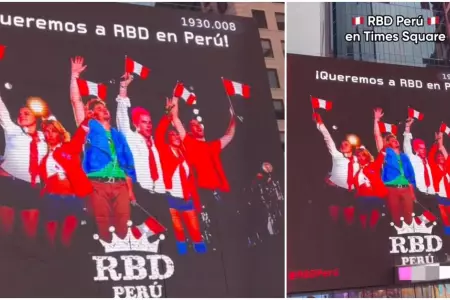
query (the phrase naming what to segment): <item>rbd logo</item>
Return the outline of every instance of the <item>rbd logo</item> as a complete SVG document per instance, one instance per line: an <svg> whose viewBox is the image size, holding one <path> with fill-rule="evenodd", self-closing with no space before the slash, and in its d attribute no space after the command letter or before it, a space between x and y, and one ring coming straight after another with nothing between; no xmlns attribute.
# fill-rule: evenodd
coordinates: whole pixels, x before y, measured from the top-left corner
<svg viewBox="0 0 450 300"><path fill-rule="evenodd" d="M112 238L111 242L107 242L99 238L96 233L93 238L100 241L106 253L114 254L122 252L139 252L144 254L120 255L120 259L113 256L93 256L92 258L96 263L97 274L93 280L103 282L108 281L123 282L123 285L116 285L112 287L115 298L160 298L162 295L162 286L157 282L170 278L174 273L174 263L168 256L158 254L159 242L165 238L163 234L159 235L158 239L154 242L149 242L150 231L142 226L132 228L132 222L128 220L128 232L124 239L119 238L114 232L114 227L109 228L112 234ZM125 283L132 281L141 281L148 280L150 284L146 285L133 286ZM133 229L139 229L143 234L137 239L133 233Z"/></svg>
<svg viewBox="0 0 450 300"><path fill-rule="evenodd" d="M432 231L435 225L437 224L433 215L429 213L425 213L416 218L414 213L413 216L410 226L404 222L404 218L401 218L402 226L398 227L391 223L391 225L396 229L397 235L401 235L403 236L389 237L391 244L390 254L401 254L401 265L431 264L438 261L436 260L435 253L441 250L443 246L442 239L436 235L432 235Z"/></svg>

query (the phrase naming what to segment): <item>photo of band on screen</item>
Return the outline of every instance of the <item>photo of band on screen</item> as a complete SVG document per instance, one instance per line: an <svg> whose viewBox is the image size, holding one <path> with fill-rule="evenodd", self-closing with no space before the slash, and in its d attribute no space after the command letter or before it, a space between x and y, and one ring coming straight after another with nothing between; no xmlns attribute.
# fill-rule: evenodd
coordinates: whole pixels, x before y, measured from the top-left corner
<svg viewBox="0 0 450 300"><path fill-rule="evenodd" d="M233 98L250 98L250 86L221 77L229 102L229 124L223 135L215 140L205 140L205 131L199 111L195 107L197 99L192 89L181 82L175 82L171 97L166 98L160 110L166 112L160 120L153 120L151 112L146 107L134 107L132 96L133 85L145 84L145 80L150 80L151 69L126 56L124 72L121 76L120 85L114 101L108 100L114 92L105 85L88 81L83 76L88 64L82 56L67 58L67 63L71 65L71 75L67 89L68 103L72 105L77 130L70 134L65 128L64 123L74 121L55 117L45 100L38 96L31 96L24 100L24 104L17 114L7 109L9 100L2 94L0 98L0 124L5 136L5 149L0 161L0 191L15 191L0 197L0 227L2 236L9 236L18 232L31 241L36 238L41 227L48 245L64 249L72 245L74 234L87 222L92 222L100 239L111 242L113 230L120 239L127 235L129 221L132 220L132 232L135 237L160 237L172 228L179 255L188 254L190 247L197 253L206 253L211 237L208 227L211 222L207 207L199 195L199 190L206 190L217 203L222 202L221 195L230 192L231 188L221 162L221 154L232 143L235 132L244 118L236 113L233 106ZM260 220L248 237L248 246L254 246L268 237L279 234L282 223L281 218L284 196L279 181L272 176L274 166L269 162L261 162L261 169L256 171L254 181L248 183L249 189L248 206L254 207ZM170 216L172 224L163 224L153 216L149 203L155 195L163 195ZM193 109L194 117L190 120L180 120L179 110ZM146 197L136 196L135 189L136 183L147 192ZM132 210L139 210L145 217L137 219L133 218ZM112 116L107 106L117 105L116 116ZM116 128L111 125L115 117Z"/></svg>
<svg viewBox="0 0 450 300"><path fill-rule="evenodd" d="M424 140L430 137L414 136L414 129L426 123L427 119L423 113L412 107L405 106L403 115L385 115L382 107L373 107L372 119L366 122L373 122L373 141L364 141L354 134L348 133L342 141L333 140L331 132L338 129L335 125L327 124L327 115L333 114L334 101L311 97L313 121L322 137L331 157L332 167L325 179L328 188L334 195L328 207L329 217L335 222L339 221L349 226L357 225L364 230L375 230L382 217L389 218L390 224L402 228L402 221L409 225L414 221L418 224L430 225L437 221L443 224L445 235L450 235L450 201L448 197L450 190L450 159L444 144L444 137L450 133L450 128L443 122L435 131L429 133L434 139L433 143L427 145ZM377 145L374 149L367 149L364 143ZM388 120L406 120L401 122L393 123ZM399 142L401 134L403 142Z"/></svg>

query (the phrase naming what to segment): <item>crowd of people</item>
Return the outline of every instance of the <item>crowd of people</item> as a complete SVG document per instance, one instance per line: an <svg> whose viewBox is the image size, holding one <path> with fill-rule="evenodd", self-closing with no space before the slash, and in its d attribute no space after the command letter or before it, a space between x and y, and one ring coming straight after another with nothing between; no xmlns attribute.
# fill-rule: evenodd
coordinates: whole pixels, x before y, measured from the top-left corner
<svg viewBox="0 0 450 300"><path fill-rule="evenodd" d="M187 254L190 240L196 252L203 253L208 250L201 231L199 216L204 206L199 196L199 189L207 190L213 199L217 199L217 194L230 192L230 188L220 157L222 151L233 139L236 126L234 110L230 106L230 122L226 133L218 140L206 141L203 126L196 120L191 121L186 129L179 117L179 100L176 96L166 99L166 112L154 130L150 112L142 107L133 107L129 116L131 104L128 89L133 80L132 74L124 73L117 100L116 129L111 123L112 117L104 99L92 96L85 105L81 96L78 80L86 68L83 57L75 57L71 62L70 98L74 112L77 129L72 138L59 120L48 111L38 116L29 101L19 111L17 122L13 121L4 101L0 97L0 123L5 135L5 152L0 167L0 190L15 190L0 200L0 222L2 235L12 235L15 224L20 223L26 238L35 239L39 222L45 222L45 233L50 244L59 243L67 247L71 245L73 236L85 215L91 216L95 222L100 239L110 241L112 237L109 227L114 226L117 237L124 238L128 232L127 224L131 217L131 206L146 207L145 202L152 201L152 195L161 195L165 198L171 217L177 247L179 254ZM166 227L149 214L144 221L133 228L133 234L148 237L166 232ZM136 185L146 193L136 197Z"/></svg>
<svg viewBox="0 0 450 300"><path fill-rule="evenodd" d="M314 112L313 119L323 136L332 159L332 169L326 179L329 203L329 216L335 221L339 220L342 215L344 221L348 226L354 223L358 215L361 227L375 229L382 214L383 207L387 207L391 220L395 226L401 227L403 221L410 226L414 220L417 224L427 224L438 220L444 227L445 234L450 234L450 168L448 155L443 142L443 133L441 129L434 136L434 143L428 149L423 139L413 138L412 129L416 119L412 115L406 120L403 136L403 148L397 138L395 130L387 130L382 124L383 112L382 108L375 108L374 113L374 136L378 154L373 156L368 149L345 139L337 147L319 114Z"/></svg>

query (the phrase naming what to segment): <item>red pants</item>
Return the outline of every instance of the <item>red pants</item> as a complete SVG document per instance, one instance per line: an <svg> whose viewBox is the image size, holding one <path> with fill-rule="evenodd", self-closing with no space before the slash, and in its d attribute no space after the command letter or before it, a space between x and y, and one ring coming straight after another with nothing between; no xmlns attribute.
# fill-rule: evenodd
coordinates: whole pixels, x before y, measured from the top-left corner
<svg viewBox="0 0 450 300"><path fill-rule="evenodd" d="M391 215L392 220L396 226L401 226L401 222L400 218L403 217L405 222L410 225L412 221L412 215L414 206L415 196L413 191L410 187L400 188L391 187L387 186L388 192L387 199L386 197L388 207Z"/></svg>
<svg viewBox="0 0 450 300"><path fill-rule="evenodd" d="M129 193L127 185L125 181L113 183L107 183L96 181L92 181L92 183L94 190L89 199L89 210L93 213L97 226L98 233L101 239L106 241L110 241L112 237L109 228L114 225L116 235L123 239L126 236L128 228L127 223L130 219L130 214L131 214Z"/></svg>
<svg viewBox="0 0 450 300"><path fill-rule="evenodd" d="M175 233L176 240L179 242L185 242L186 240L185 229L184 231L183 223L184 223L191 238L194 243L199 243L203 241L203 238L201 234L199 221L198 219L197 212L194 210L180 211L174 208L170 208L170 212Z"/></svg>

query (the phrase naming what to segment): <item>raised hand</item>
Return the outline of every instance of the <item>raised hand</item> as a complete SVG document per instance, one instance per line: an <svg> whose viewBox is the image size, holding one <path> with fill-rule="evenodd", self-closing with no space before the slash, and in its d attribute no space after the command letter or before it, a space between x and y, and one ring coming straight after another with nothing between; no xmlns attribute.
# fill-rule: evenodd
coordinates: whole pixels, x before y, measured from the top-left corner
<svg viewBox="0 0 450 300"><path fill-rule="evenodd" d="M411 127L412 123L413 125L414 119L415 118L408 118L406 121L405 126L407 127Z"/></svg>
<svg viewBox="0 0 450 300"><path fill-rule="evenodd" d="M380 121L383 116L384 116L383 110L380 108L375 108L374 111L374 118L376 121Z"/></svg>
<svg viewBox="0 0 450 300"><path fill-rule="evenodd" d="M79 56L76 57L71 59L71 68L72 74L79 75L87 68L87 66L82 64L84 63L84 58Z"/></svg>
<svg viewBox="0 0 450 300"><path fill-rule="evenodd" d="M166 103L165 108L166 112L168 115L172 115L173 113L173 107L174 107L172 98L166 97Z"/></svg>
<svg viewBox="0 0 450 300"><path fill-rule="evenodd" d="M314 112L312 116L313 121L317 123L318 124L323 124L323 121L320 115L321 114L319 114L315 112Z"/></svg>
<svg viewBox="0 0 450 300"><path fill-rule="evenodd" d="M124 88L128 87L129 84L133 81L134 77L129 73L125 73L121 78L123 79L120 84L120 86Z"/></svg>

